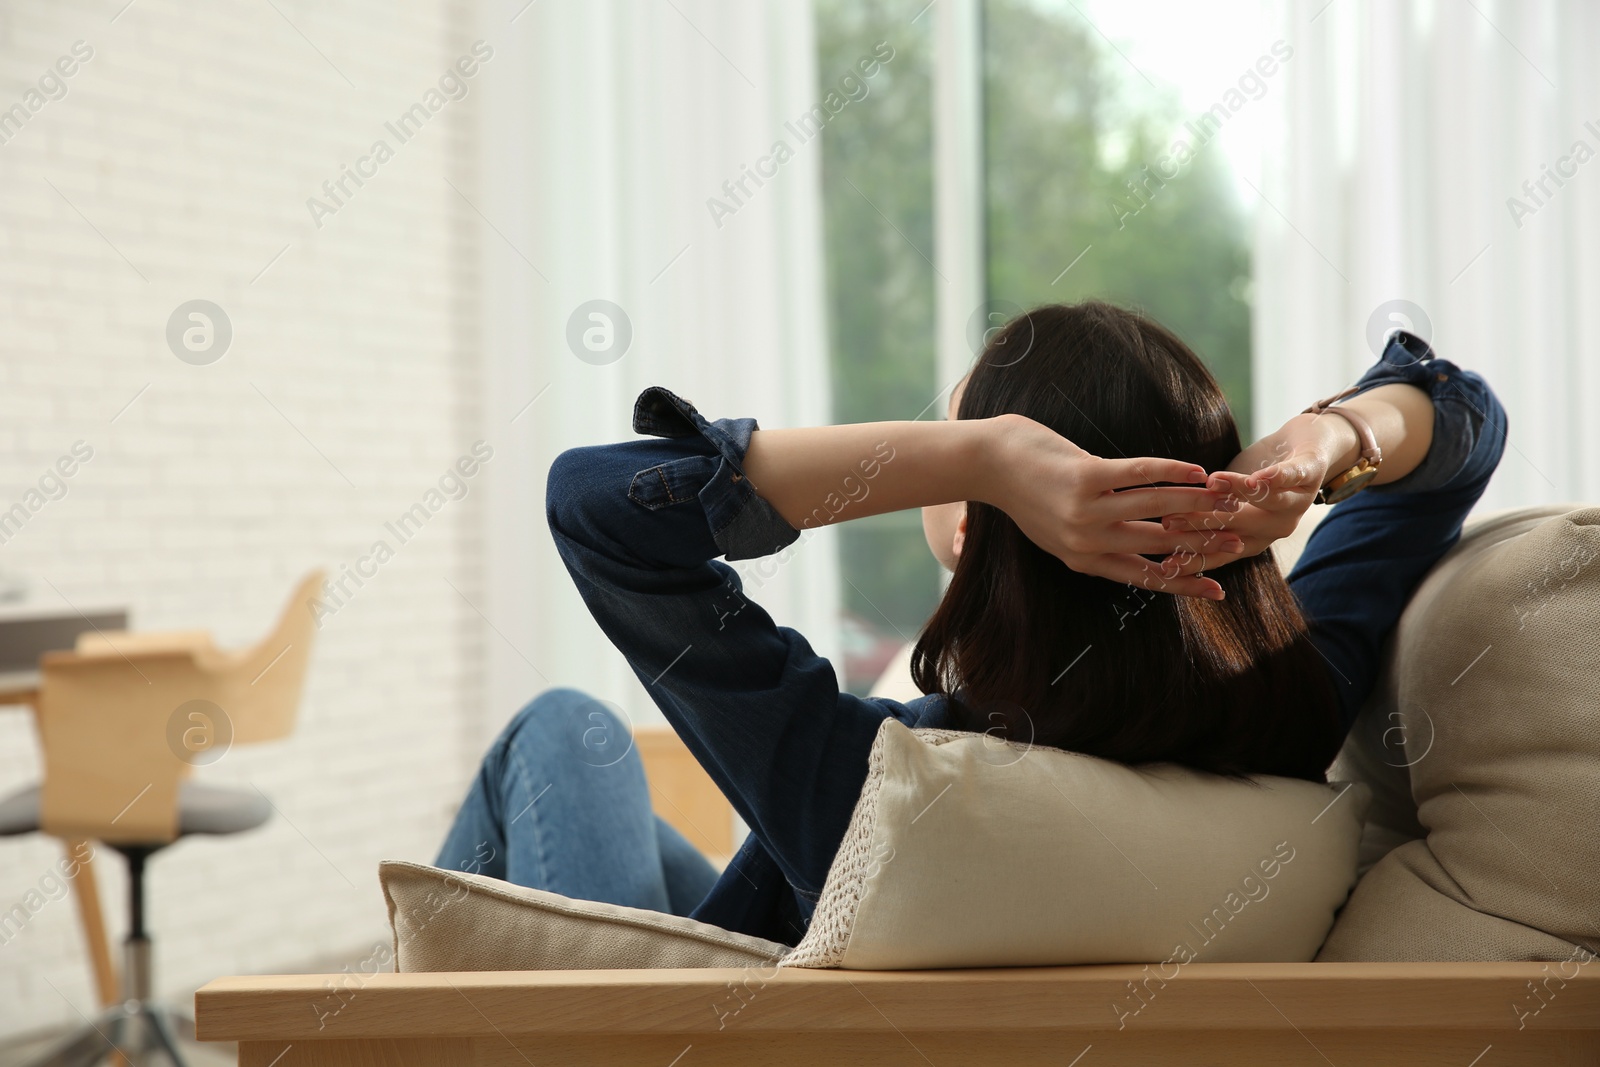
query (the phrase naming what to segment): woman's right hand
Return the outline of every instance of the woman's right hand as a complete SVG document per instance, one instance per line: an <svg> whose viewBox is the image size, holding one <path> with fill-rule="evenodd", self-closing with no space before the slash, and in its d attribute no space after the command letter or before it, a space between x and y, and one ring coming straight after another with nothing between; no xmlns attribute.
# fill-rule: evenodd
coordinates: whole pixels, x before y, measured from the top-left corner
<svg viewBox="0 0 1600 1067"><path fill-rule="evenodd" d="M1359 442L1349 422L1338 415L1298 414L1277 431L1247 447L1229 464L1229 469L1212 473L1207 487L1230 496L1239 505L1234 511L1169 515L1162 522L1169 529L1181 531L1205 530L1234 533L1244 542L1238 559L1265 552L1273 542L1292 535L1330 473L1354 462L1353 456L1359 454ZM1383 401L1381 396L1351 403L1361 407ZM1172 562L1184 560L1180 554Z"/></svg>
<svg viewBox="0 0 1600 1067"><path fill-rule="evenodd" d="M1326 481L1328 468L1326 453L1304 442L1280 442L1279 459L1254 469L1249 469L1257 460L1245 452L1233 464L1247 471L1230 470L1214 472L1208 480L1208 488L1227 494L1239 505L1234 511L1207 514L1169 515L1162 522L1168 529L1180 531L1208 530L1233 533L1242 540L1243 549L1235 558L1243 558L1265 552L1273 542L1291 535L1313 502L1320 487Z"/></svg>

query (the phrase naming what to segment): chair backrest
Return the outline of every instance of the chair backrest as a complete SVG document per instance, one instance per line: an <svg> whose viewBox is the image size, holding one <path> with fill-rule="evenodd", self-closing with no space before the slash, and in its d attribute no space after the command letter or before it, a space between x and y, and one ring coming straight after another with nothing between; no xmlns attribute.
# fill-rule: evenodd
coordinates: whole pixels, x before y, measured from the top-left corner
<svg viewBox="0 0 1600 1067"><path fill-rule="evenodd" d="M306 574L291 596L272 631L251 647L234 653L214 652L201 655L200 662L215 673L224 691L218 702L232 719L233 743L254 743L281 738L291 733L297 720L303 683L316 630L314 618L307 605L317 596L324 578L323 571Z"/></svg>
<svg viewBox="0 0 1600 1067"><path fill-rule="evenodd" d="M158 843L173 840L178 830L178 787L194 766L218 760L231 745L285 737L295 724L315 627L306 605L323 581L321 571L303 578L271 633L254 645L238 651L218 650L205 632L86 635L75 650L44 656L37 714L45 768L41 802L41 828L57 836L88 837L109 842Z"/></svg>

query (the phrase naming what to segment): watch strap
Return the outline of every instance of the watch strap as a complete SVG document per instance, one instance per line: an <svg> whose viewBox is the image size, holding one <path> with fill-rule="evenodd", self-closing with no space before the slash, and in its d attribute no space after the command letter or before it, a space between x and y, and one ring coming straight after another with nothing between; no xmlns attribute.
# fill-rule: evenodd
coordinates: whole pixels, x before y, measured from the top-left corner
<svg viewBox="0 0 1600 1067"><path fill-rule="evenodd" d="M1361 449L1360 457L1375 466L1382 461L1382 452L1369 422L1358 413L1343 406L1338 406L1336 402L1356 393L1359 386L1353 386L1341 392L1312 404L1304 412L1319 416L1330 412L1342 416L1355 429Z"/></svg>

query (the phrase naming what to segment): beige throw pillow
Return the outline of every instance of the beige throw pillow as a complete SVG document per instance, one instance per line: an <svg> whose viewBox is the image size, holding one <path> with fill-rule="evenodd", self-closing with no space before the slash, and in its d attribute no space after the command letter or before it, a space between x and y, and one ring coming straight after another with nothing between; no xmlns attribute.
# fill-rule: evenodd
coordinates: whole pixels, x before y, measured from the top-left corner
<svg viewBox="0 0 1600 1067"><path fill-rule="evenodd" d="M1600 748L1600 509L1565 506L1504 513L1476 522L1417 589L1396 630L1385 678L1354 731L1338 766L1376 782L1384 817L1368 835L1369 853L1401 840L1363 877L1317 959L1332 961L1568 960L1582 966L1600 946ZM1411 795L1393 796L1396 769Z"/></svg>
<svg viewBox="0 0 1600 1067"><path fill-rule="evenodd" d="M396 971L409 972L512 970L731 967L773 964L790 947L670 914L570 898L475 874L445 870L412 862L388 860L380 863L379 874L394 935Z"/></svg>
<svg viewBox="0 0 1600 1067"><path fill-rule="evenodd" d="M1079 754L1000 741L983 734L910 728L890 719L881 726L870 756L867 781L805 937L782 966L902 969L1139 962L1163 965L1165 980L1190 961L1308 961L1314 956L1353 883L1366 788L1265 777L1241 782L1170 765L1133 768Z"/></svg>

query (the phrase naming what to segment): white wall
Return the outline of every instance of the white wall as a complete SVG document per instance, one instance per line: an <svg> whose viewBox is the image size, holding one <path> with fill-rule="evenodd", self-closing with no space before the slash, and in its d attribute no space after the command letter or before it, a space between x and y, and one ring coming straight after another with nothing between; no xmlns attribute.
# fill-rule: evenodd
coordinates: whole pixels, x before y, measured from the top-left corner
<svg viewBox="0 0 1600 1067"><path fill-rule="evenodd" d="M383 129L480 36L460 3L339 3L220 4L141 0L112 20L121 3L31 3L0 6L0 107L9 107L80 39L94 54L0 151L0 509L8 507L77 439L93 446L94 458L0 550L0 569L25 579L40 602L129 604L139 628L210 627L224 644L251 641L271 624L298 575L355 561L399 513L418 500L479 434L478 218L447 183L470 190L480 87L520 60L499 49L462 100L449 103L403 146ZM374 864L381 855L431 859L479 740L463 733L482 700L483 633L478 618L446 582L481 600L481 492L446 507L320 630L298 732L288 741L233 751L199 776L260 785L283 812L261 831L235 839L185 841L153 861L150 878L160 989L170 994L218 974L289 967L320 957L357 963L385 934ZM93 1004L71 899L48 904L0 950L0 1033L75 1021ZM234 324L232 348L208 367L181 363L163 339L168 314L193 297L216 301ZM35 837L0 841L0 910L22 899L60 854L55 843ZM305 201L384 136L397 154L319 230ZM37 779L38 761L26 712L0 712L0 791ZM102 851L103 891L114 936L125 921L119 857Z"/></svg>
<svg viewBox="0 0 1600 1067"><path fill-rule="evenodd" d="M1600 424L1590 411L1600 383L1600 314L1592 295L1600 284L1600 161L1562 164L1569 177L1534 200L1522 188L1585 142L1591 157L1600 155L1600 73L1593 61L1600 11L1581 0L1503 0L1493 3L1393 3L1388 0L1295 0L1278 6L1279 33L1295 47L1294 61L1284 65L1278 142L1263 177L1255 267L1256 410L1261 431L1348 382L1375 358L1363 335L1375 310L1405 300L1426 314L1437 353L1489 377L1510 415L1509 446L1483 507L1600 499ZM1535 210L1514 211L1512 197Z"/></svg>

